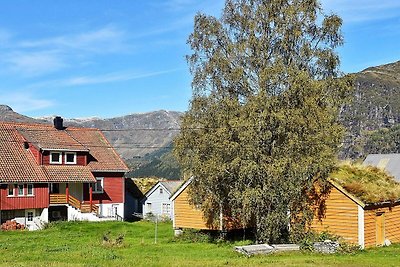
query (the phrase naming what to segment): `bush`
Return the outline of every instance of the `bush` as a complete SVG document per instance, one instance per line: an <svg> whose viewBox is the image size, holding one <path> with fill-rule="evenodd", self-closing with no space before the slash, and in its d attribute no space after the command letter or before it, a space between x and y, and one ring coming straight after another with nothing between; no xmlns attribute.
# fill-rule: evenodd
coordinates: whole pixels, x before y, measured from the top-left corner
<svg viewBox="0 0 400 267"><path fill-rule="evenodd" d="M214 241L214 240L211 234L200 230L190 229L184 229L182 233L182 234L179 235L175 237L175 240L187 242L196 243L208 243Z"/></svg>

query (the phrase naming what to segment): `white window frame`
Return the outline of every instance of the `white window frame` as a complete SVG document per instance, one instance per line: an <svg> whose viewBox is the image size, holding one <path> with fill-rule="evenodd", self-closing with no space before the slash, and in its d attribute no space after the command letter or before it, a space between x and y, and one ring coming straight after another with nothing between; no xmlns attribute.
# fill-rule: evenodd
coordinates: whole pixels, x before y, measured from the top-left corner
<svg viewBox="0 0 400 267"><path fill-rule="evenodd" d="M98 194L103 193L104 193L104 177L96 177L96 183L93 184L93 188L92 193ZM98 181L101 181L101 190L98 189L97 184Z"/></svg>
<svg viewBox="0 0 400 267"><path fill-rule="evenodd" d="M27 189L26 190L27 196L34 196L34 184L27 184L26 187ZM32 187L32 191L33 192L29 193L29 189L30 185Z"/></svg>
<svg viewBox="0 0 400 267"><path fill-rule="evenodd" d="M162 187L160 187L159 190L159 194L163 194L164 191Z"/></svg>
<svg viewBox="0 0 400 267"><path fill-rule="evenodd" d="M171 204L169 203L162 203L162 214L170 214L171 212Z"/></svg>
<svg viewBox="0 0 400 267"><path fill-rule="evenodd" d="M75 152L66 152L64 156L64 160L65 164L76 164L77 160L77 153ZM67 159L67 155L74 155L74 159L73 162L68 162Z"/></svg>
<svg viewBox="0 0 400 267"><path fill-rule="evenodd" d="M15 196L15 186L16 188L15 184L8 184L8 187L7 196L11 197ZM8 194L10 193L10 188L12 188L12 194Z"/></svg>
<svg viewBox="0 0 400 267"><path fill-rule="evenodd" d="M17 187L17 194L18 192L17 196L25 196L24 184L18 184ZM20 190L22 186L22 194L20 194Z"/></svg>
<svg viewBox="0 0 400 267"><path fill-rule="evenodd" d="M50 154L50 164L62 164L62 153L57 151L51 151ZM59 154L59 161L53 161L52 158L52 154Z"/></svg>
<svg viewBox="0 0 400 267"><path fill-rule="evenodd" d="M152 203L151 202L147 202L146 205L147 213L153 212L152 211Z"/></svg>

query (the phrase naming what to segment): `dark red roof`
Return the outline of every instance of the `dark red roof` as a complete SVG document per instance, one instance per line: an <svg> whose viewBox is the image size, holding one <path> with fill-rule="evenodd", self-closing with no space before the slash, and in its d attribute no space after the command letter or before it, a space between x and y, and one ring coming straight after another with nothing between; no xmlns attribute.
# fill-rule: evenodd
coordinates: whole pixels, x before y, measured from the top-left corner
<svg viewBox="0 0 400 267"><path fill-rule="evenodd" d="M58 130L50 125L6 122L0 122L0 182L49 182L53 181L90 182L95 181L91 172L97 171L102 172L127 172L128 168L104 136L99 129L68 127L63 130ZM36 161L31 151L24 148L24 142L27 142L41 150L85 151L89 153L87 166L68 165L54 166L56 165L44 166L40 166Z"/></svg>

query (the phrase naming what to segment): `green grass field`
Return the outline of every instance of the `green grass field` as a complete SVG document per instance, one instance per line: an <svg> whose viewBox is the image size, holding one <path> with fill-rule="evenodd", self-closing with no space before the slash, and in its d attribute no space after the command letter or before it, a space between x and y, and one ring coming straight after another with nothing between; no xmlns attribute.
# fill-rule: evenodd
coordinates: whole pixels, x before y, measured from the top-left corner
<svg viewBox="0 0 400 267"><path fill-rule="evenodd" d="M394 245L390 247L371 249L353 254L339 255L322 255L305 252L297 252L258 256L248 258L233 251L234 243L192 243L174 240L171 224L165 223L159 224L158 239L157 245L154 241L154 223L144 222L129 223L119 222L90 223L85 222L65 222L53 226L46 230L31 232L27 231L9 232L0 232L0 266L136 266L266 266L387 266L400 266L400 245ZM109 231L112 242L122 233L125 237L121 246L103 243L103 235Z"/></svg>

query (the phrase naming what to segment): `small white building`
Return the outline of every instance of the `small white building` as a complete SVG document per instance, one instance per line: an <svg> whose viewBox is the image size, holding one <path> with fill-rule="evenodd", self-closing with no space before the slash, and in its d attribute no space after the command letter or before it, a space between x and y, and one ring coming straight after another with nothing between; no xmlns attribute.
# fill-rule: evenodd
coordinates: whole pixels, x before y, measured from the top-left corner
<svg viewBox="0 0 400 267"><path fill-rule="evenodd" d="M161 181L156 184L145 194L145 198L143 200L143 214L144 218L152 216L150 215L158 216L161 218L173 219L173 204L170 198L172 194L176 191L183 181L177 180L171 180L169 181Z"/></svg>

